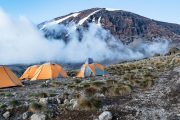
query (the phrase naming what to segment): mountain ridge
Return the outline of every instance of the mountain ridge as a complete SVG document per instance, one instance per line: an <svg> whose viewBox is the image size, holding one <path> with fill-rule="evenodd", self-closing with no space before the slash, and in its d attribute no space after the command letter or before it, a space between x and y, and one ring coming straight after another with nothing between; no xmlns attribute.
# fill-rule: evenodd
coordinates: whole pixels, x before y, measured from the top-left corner
<svg viewBox="0 0 180 120"><path fill-rule="evenodd" d="M148 41L152 41L157 38L161 38L169 40L172 44L176 46L180 46L179 44L180 38L180 26L179 24L169 23L159 21L151 19L148 18L134 13L121 10L115 10L104 8L94 8L90 9L84 10L77 12L71 13L63 16L57 17L49 21L44 22L38 25L39 28L44 31L47 32L46 27L49 26L56 24L65 24L65 25L71 22L73 22L79 26L83 26L83 28L87 28L89 23L95 23L102 26L104 29L109 30L112 35L116 38L121 40L124 44L128 44L132 42L136 39L144 39ZM54 35L49 35L52 36Z"/></svg>

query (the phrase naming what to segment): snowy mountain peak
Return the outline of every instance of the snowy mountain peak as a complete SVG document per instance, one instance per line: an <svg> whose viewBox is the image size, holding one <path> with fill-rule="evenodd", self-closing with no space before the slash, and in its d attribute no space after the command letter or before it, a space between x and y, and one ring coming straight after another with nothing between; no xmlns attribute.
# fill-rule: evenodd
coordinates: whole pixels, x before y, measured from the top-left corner
<svg viewBox="0 0 180 120"><path fill-rule="evenodd" d="M121 40L123 43L128 44L134 41L134 39L144 39L152 41L155 38L161 38L170 39L178 44L178 40L180 40L180 25L162 22L150 19L139 15L134 13L116 9L108 8L91 8L93 9L89 9L77 12L72 13L64 16L58 17L46 22L44 22L38 25L39 29L45 32L47 37L51 36L51 38L56 38L58 39L65 36L65 37L68 36L63 34L65 33L53 33L55 32L49 30L49 26L61 24L66 25L72 22L76 24L76 29L83 28L87 29L90 22L91 23L95 23L105 29L110 31L112 35Z"/></svg>

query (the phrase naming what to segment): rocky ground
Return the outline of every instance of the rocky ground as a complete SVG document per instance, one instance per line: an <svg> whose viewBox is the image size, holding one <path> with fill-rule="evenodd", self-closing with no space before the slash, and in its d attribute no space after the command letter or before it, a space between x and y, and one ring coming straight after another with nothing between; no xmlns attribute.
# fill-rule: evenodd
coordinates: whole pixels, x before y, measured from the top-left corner
<svg viewBox="0 0 180 120"><path fill-rule="evenodd" d="M122 63L108 66L106 69L109 73L109 75L102 77L92 77L84 79L72 78L74 77L66 78L59 78L54 80L40 81L35 81L31 82L27 80L23 81L24 87L17 87L2 89L0 89L0 120L10 119L11 120L20 120L24 119L35 120L75 120L119 120L117 119L126 120L180 120L180 54L174 54L176 55L164 56L159 56L138 61ZM77 71L69 71L72 76Z"/></svg>

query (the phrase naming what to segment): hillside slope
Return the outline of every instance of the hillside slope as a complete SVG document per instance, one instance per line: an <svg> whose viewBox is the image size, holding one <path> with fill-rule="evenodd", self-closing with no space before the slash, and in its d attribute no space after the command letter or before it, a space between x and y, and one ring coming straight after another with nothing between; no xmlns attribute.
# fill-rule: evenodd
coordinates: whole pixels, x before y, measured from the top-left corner
<svg viewBox="0 0 180 120"><path fill-rule="evenodd" d="M137 39L141 39L151 41L157 38L167 39L171 41L177 46L179 45L180 37L180 25L176 24L162 22L150 19L130 12L119 10L115 10L104 8L94 8L86 10L85 10L73 13L71 13L67 15L58 17L53 19L49 21L44 22L38 25L38 27L42 30L49 36L57 39L62 37L64 36L60 33L61 35L57 37L57 34L49 34L48 27L49 26L56 24L67 24L71 22L77 23L78 27L88 28L88 23L97 23L95 24L100 25L105 29L110 31L112 35L124 42L122 43L128 44L132 42L133 40Z"/></svg>

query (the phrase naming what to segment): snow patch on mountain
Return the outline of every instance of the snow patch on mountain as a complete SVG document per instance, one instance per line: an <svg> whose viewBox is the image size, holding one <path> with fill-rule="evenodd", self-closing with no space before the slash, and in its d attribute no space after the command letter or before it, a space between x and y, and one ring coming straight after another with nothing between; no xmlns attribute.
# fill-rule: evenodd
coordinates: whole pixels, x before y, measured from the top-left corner
<svg viewBox="0 0 180 120"><path fill-rule="evenodd" d="M103 9L99 9L99 10L93 12L86 17L84 18L79 21L78 25L82 25L88 18L101 10Z"/></svg>
<svg viewBox="0 0 180 120"><path fill-rule="evenodd" d="M104 8L108 11L118 11L120 9L108 8Z"/></svg>
<svg viewBox="0 0 180 120"><path fill-rule="evenodd" d="M58 24L71 17L76 17L81 13L74 13L70 15L60 19L53 22L53 23Z"/></svg>
<svg viewBox="0 0 180 120"><path fill-rule="evenodd" d="M68 19L69 18L73 17L77 17L80 13L74 13L72 14L57 20L53 20L53 21L43 25L41 29L40 30L44 29L45 27L58 24Z"/></svg>
<svg viewBox="0 0 180 120"><path fill-rule="evenodd" d="M99 21L101 21L101 17L99 17L98 20L97 25L100 26L101 26L101 22Z"/></svg>

